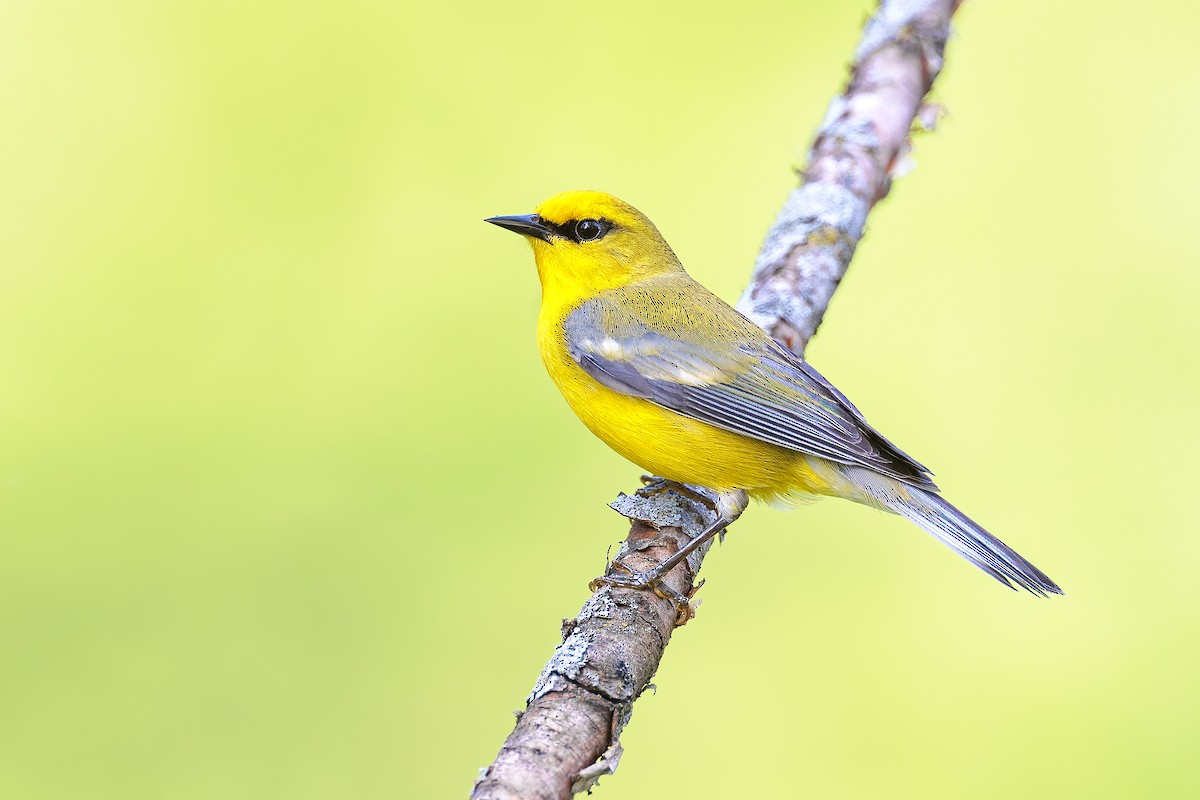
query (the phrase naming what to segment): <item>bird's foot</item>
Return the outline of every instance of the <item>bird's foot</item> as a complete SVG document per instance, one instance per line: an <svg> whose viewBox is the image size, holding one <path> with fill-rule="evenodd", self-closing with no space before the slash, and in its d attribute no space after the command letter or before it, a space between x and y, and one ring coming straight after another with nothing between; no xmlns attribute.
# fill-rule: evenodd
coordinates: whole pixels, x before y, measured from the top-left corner
<svg viewBox="0 0 1200 800"><path fill-rule="evenodd" d="M619 569L626 574L608 574L595 578L588 586L593 593L603 586L636 590L651 590L656 596L670 601L675 605L676 613L675 627L682 626L695 616L695 610L690 600L703 583L702 580L693 587L687 596L662 583L663 577L658 568L645 572L634 572L618 561L611 563L611 569Z"/></svg>

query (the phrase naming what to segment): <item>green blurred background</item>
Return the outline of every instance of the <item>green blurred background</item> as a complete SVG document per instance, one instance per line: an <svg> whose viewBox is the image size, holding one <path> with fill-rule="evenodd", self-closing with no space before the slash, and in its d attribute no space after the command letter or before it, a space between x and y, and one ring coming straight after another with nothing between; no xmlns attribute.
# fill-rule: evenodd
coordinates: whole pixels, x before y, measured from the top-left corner
<svg viewBox="0 0 1200 800"><path fill-rule="evenodd" d="M463 796L499 747L539 670L626 526L605 504L640 474L583 430L543 374L533 340L538 288L528 247L481 218L525 211L569 187L612 190L650 214L697 278L733 300L851 55L869 3L565 4L8 2L0 6L0 796L11 798L371 798ZM650 694L637 705L619 774L603 781L600 797L1197 797L1200 642L1196 485L1200 242L1195 234L1200 10L1181 0L1145 8L1024 1L965 5L937 93L951 115L916 147L917 168L881 206L809 356L883 431L936 470L946 494L1060 581L1068 597L1044 601L1009 593L907 524L847 503L828 502L787 514L755 507L708 561L699 618L676 636Z"/></svg>

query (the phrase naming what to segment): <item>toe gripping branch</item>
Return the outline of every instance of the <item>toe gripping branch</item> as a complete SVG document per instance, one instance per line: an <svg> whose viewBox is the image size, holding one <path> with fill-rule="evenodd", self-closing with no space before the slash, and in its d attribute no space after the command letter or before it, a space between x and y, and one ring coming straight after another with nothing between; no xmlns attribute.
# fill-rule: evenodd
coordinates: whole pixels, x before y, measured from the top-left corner
<svg viewBox="0 0 1200 800"><path fill-rule="evenodd" d="M692 585L710 541L738 518L749 502L745 492L738 490L724 492L678 483L655 477L643 476L644 486L632 496L622 494L611 504L612 508L633 521L633 529L616 558L610 563L605 575L597 578L589 585L593 592L603 586L640 591L649 591L674 603L676 611L676 625L683 625L695 615L690 600L701 584Z"/></svg>

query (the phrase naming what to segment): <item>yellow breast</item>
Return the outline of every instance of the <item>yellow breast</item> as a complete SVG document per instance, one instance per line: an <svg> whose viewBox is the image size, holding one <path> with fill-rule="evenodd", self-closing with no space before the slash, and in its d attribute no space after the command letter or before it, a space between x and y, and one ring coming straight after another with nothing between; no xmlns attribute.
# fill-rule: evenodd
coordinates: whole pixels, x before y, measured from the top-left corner
<svg viewBox="0 0 1200 800"><path fill-rule="evenodd" d="M649 472L672 480L724 490L741 488L756 496L770 497L820 489L806 485L803 476L810 473L802 456L794 452L718 428L670 411L643 399L622 394L597 382L574 361L568 350L562 323L565 314L544 308L539 320L539 348L547 371L575 414L593 433L620 454Z"/></svg>

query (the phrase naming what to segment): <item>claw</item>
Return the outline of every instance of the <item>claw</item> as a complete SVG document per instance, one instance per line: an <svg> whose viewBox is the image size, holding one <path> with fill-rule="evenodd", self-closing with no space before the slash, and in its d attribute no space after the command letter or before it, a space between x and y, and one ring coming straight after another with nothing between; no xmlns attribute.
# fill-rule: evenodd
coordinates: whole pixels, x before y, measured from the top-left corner
<svg viewBox="0 0 1200 800"><path fill-rule="evenodd" d="M649 573L635 573L619 562L614 562L611 566L625 571L627 575L606 575L595 578L589 584L589 590L594 592L603 586L640 590L648 589L661 598L672 601L676 608L676 627L682 626L695 616L695 610L688 597L663 584L661 577L656 577ZM692 589L693 595L699 585Z"/></svg>
<svg viewBox="0 0 1200 800"><path fill-rule="evenodd" d="M695 611L690 601L699 585L695 586L687 597L662 584L662 580L679 564L737 519L749 499L744 491L716 492L714 497L701 490L664 479L642 476L648 483L637 491L638 496L646 497L669 490L707 506L715 512L717 518L701 531L693 536L674 553L648 572L634 572L617 559L609 565L607 573L619 569L624 575L607 574L593 580L588 586L594 592L603 586L642 590L649 589L662 598L672 601L677 609L676 626L682 625L694 617Z"/></svg>
<svg viewBox="0 0 1200 800"><path fill-rule="evenodd" d="M592 580L589 584L589 591L596 592L600 587L605 585L624 588L639 589L648 588L650 584L643 573L635 573L624 564L618 561L613 561L608 566L609 570L619 569L626 575L602 575Z"/></svg>

